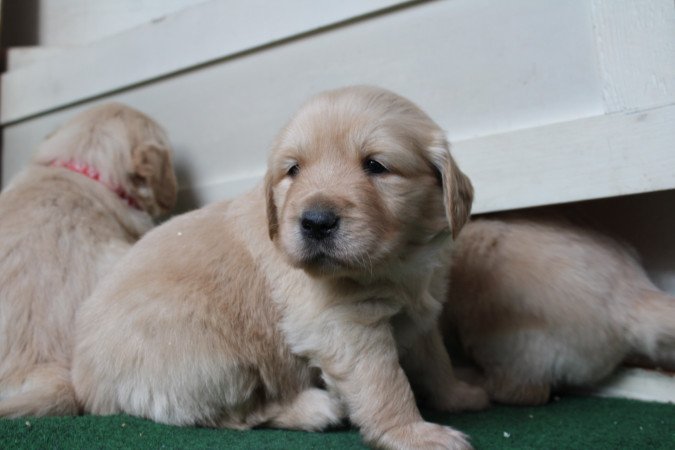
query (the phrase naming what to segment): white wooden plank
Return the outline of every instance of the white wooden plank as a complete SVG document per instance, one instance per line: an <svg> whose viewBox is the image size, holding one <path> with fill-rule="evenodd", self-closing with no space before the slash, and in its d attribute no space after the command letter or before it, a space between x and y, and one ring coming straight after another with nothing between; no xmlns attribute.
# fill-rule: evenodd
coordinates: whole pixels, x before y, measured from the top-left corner
<svg viewBox="0 0 675 450"><path fill-rule="evenodd" d="M623 0L593 0L593 15L598 57L607 112L642 109L675 102L675 3L671 0L653 0L645 1Z"/></svg>
<svg viewBox="0 0 675 450"><path fill-rule="evenodd" d="M351 84L376 84L400 93L416 102L447 130L452 141L602 114L602 93L595 71L589 5L583 2L543 3L539 0L517 0L495 3L491 0L452 0L426 3L381 15L260 51L140 86L108 97L137 107L153 116L168 129L190 179L181 180L182 185L211 185L259 171L274 136L302 101L318 91ZM73 113L87 106L83 104L5 127L3 179L14 173L29 156L16 153L31 151L43 136Z"/></svg>
<svg viewBox="0 0 675 450"><path fill-rule="evenodd" d="M675 374L671 374L654 371L635 368L622 369L592 392L595 395L606 397L616 397L633 399L645 401L652 401L666 403L675 403Z"/></svg>
<svg viewBox="0 0 675 450"><path fill-rule="evenodd" d="M52 58L47 58L40 63L5 73L2 77L1 116L0 121L5 124L52 109L101 95L162 76L269 44L406 2L399 0L345 0L338 2L318 2L314 0L288 0L281 2L262 0L242 0L230 1L212 0L126 32L76 48Z"/></svg>
<svg viewBox="0 0 675 450"><path fill-rule="evenodd" d="M34 47L17 47L9 48L7 52L7 70L10 71L25 67L35 63L62 53L62 52L67 50L60 47L49 47L38 46Z"/></svg>
<svg viewBox="0 0 675 450"><path fill-rule="evenodd" d="M625 113L581 119L574 121L457 142L453 150L461 166L470 176L476 187L475 212L484 212L560 203L675 188L675 124L675 104L664 107L632 113Z"/></svg>
<svg viewBox="0 0 675 450"><path fill-rule="evenodd" d="M174 13L208 0L100 0L96 1L88 0L31 0L35 4L32 13L37 24L37 45L55 47L71 47L90 43L100 39L105 38Z"/></svg>

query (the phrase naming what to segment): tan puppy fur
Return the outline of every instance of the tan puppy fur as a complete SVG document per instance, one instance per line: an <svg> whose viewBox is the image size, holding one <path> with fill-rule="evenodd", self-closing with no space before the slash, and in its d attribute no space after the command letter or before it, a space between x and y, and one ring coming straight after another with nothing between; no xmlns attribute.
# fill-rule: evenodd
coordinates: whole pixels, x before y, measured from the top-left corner
<svg viewBox="0 0 675 450"><path fill-rule="evenodd" d="M167 211L175 202L176 186L167 139L157 124L139 112L120 104L107 104L84 112L55 132L42 143L35 158L0 196L0 416L71 414L78 410L69 380L69 368L72 350L72 332L76 310L81 301L91 293L96 282L152 224L151 216ZM101 182L59 165L69 161L97 169ZM143 210L133 208L111 188L125 191Z"/></svg>
<svg viewBox="0 0 675 450"><path fill-rule="evenodd" d="M453 429L422 421L402 364L433 406L445 410L478 409L487 406L486 392L455 380L436 324L445 292L449 243L468 217L472 198L472 185L452 161L443 132L412 103L390 92L372 87L355 87L326 92L307 102L280 134L271 153L265 184L230 202L221 202L174 219L146 235L84 305L79 316L73 378L77 394L87 412L98 414L127 413L170 424L244 428L263 426L319 430L340 422L346 413L370 444L386 448L467 448L465 437ZM432 275L439 277L432 293Z"/></svg>
<svg viewBox="0 0 675 450"><path fill-rule="evenodd" d="M444 319L446 332L456 329L464 349L485 372L485 385L494 401L516 404L539 404L548 401L551 390L561 386L587 386L607 376L631 353L642 355L658 365L675 367L675 298L660 291L653 285L629 248L604 235L560 221L537 218L508 217L474 220L466 226L456 244L453 260L450 295L453 301L446 304Z"/></svg>

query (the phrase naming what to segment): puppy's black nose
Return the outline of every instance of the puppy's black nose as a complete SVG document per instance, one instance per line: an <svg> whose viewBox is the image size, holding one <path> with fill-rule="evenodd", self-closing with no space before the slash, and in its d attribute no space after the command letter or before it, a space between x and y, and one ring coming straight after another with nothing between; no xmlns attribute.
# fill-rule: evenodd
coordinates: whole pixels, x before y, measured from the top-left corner
<svg viewBox="0 0 675 450"><path fill-rule="evenodd" d="M330 210L326 209L314 209L303 212L300 220L302 233L304 237L319 240L325 239L327 237L339 227L339 216Z"/></svg>

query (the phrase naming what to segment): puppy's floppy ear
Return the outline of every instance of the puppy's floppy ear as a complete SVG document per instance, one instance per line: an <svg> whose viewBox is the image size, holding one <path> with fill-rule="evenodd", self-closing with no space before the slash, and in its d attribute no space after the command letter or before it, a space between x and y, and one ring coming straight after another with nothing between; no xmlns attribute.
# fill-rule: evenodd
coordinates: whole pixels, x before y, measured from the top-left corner
<svg viewBox="0 0 675 450"><path fill-rule="evenodd" d="M278 214L276 205L274 200L273 185L273 181L271 171L268 171L265 177L264 185L265 185L266 207L268 226L269 238L273 241L278 232Z"/></svg>
<svg viewBox="0 0 675 450"><path fill-rule="evenodd" d="M155 200L160 209L166 212L172 209L176 203L177 191L177 183L171 159L171 153L167 150L154 145L143 144L135 147L132 151L132 161L133 169L132 180L135 186L147 187L151 189Z"/></svg>
<svg viewBox="0 0 675 450"><path fill-rule="evenodd" d="M473 187L468 177L461 171L452 157L449 150L449 145L445 137L441 135L436 137L433 143L429 149L432 163L438 172L442 183L445 205L446 216L449 224L453 239L457 237L461 229L469 219L473 198Z"/></svg>

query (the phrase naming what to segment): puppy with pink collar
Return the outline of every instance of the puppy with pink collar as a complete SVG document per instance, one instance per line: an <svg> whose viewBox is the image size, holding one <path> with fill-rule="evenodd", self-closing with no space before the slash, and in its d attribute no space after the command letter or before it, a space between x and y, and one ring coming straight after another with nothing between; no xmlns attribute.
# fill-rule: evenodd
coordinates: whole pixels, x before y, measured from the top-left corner
<svg viewBox="0 0 675 450"><path fill-rule="evenodd" d="M70 382L69 368L73 342L71 334L75 313L81 301L89 295L98 280L153 224L152 218L171 209L176 199L176 183L168 140L163 130L151 119L140 112L120 104L107 104L83 112L49 136L41 145L29 166L15 178L0 196L0 416L11 417L77 413L78 408Z"/></svg>

